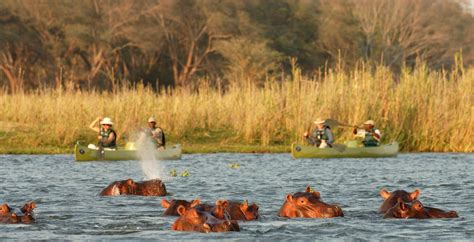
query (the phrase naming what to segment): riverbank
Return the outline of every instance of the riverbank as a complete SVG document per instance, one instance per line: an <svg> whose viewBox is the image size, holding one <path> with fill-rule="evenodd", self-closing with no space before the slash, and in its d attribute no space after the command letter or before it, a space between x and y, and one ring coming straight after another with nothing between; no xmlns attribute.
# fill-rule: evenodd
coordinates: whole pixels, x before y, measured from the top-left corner
<svg viewBox="0 0 474 242"><path fill-rule="evenodd" d="M422 64L413 70L406 70L396 75L386 67L368 68L363 66L349 71L329 70L323 75L305 78L296 67L288 80L269 80L262 86L251 85L229 86L224 89L214 87L204 79L195 88L180 88L155 91L142 85L123 88L115 92L85 92L70 86L53 90L40 90L30 93L0 93L0 152L7 153L70 152L77 140L94 143L96 134L86 127L98 116L107 116L112 118L119 142L123 144L128 140L133 140L138 129L146 125L147 117L156 116L159 125L166 131L168 143L182 143L186 152L212 152L221 151L248 152L287 151L293 141L303 141L302 134L309 128L312 121L319 117L335 119L346 124L359 125L368 119L373 119L383 134L382 142L399 141L401 151L462 152L474 152L474 68L460 68L450 72L430 70ZM332 127L336 140L341 142L352 138L351 128Z"/></svg>

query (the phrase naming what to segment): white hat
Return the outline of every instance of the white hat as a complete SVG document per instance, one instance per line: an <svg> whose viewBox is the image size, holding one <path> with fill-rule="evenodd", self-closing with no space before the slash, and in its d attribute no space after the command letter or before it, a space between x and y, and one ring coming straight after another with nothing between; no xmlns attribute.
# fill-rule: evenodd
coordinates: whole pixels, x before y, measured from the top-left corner
<svg viewBox="0 0 474 242"><path fill-rule="evenodd" d="M102 125L106 124L111 125L113 125L113 123L111 119L107 117L106 117L102 119L100 123Z"/></svg>
<svg viewBox="0 0 474 242"><path fill-rule="evenodd" d="M326 120L321 118L317 118L316 121L313 122L316 124L324 124Z"/></svg>
<svg viewBox="0 0 474 242"><path fill-rule="evenodd" d="M367 121L363 123L366 125L370 125L374 126L375 124L376 123L372 120L367 120Z"/></svg>
<svg viewBox="0 0 474 242"><path fill-rule="evenodd" d="M148 120L149 124L151 122L155 122L156 124L156 119L154 117L150 117Z"/></svg>

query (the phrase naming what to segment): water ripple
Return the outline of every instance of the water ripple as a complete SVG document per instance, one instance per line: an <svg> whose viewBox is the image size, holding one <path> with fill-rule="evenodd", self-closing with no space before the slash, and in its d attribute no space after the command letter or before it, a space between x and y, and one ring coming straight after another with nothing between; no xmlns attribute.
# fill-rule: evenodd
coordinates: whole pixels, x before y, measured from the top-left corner
<svg viewBox="0 0 474 242"><path fill-rule="evenodd" d="M30 225L0 225L0 232L3 239L33 238L38 239L68 239L77 240L100 239L110 240L123 239L193 239L197 240L218 239L247 240L251 239L278 240L339 240L348 238L358 240L419 240L471 240L474 236L474 178L472 174L474 166L474 154L451 154L426 153L422 154L403 154L396 158L378 159L312 159L294 160L287 154L225 154L185 155L181 161L166 161L159 164L166 173L175 168L179 174L185 170L189 171L189 177L165 177L166 187L172 194L165 198L193 199L198 198L205 202L212 202L217 199L246 200L259 204L262 217L259 221L241 222L241 233L203 234L170 231L174 218L162 216L163 210L160 205L161 198L129 196L119 197L99 197L98 193L112 181L130 178L140 181L145 175L136 161L76 163L71 155L1 155L0 181L2 185L0 192L0 201L18 206L31 199L37 203L37 223ZM425 220L385 220L376 212L382 201L378 191L383 187L390 190L401 189L412 190L421 188L421 199L425 205L458 211L461 217L457 219ZM308 184L320 191L324 201L341 205L346 217L333 219L287 219L278 217L277 213L287 194L304 189ZM228 166L233 162L241 164L239 169L233 169Z"/></svg>

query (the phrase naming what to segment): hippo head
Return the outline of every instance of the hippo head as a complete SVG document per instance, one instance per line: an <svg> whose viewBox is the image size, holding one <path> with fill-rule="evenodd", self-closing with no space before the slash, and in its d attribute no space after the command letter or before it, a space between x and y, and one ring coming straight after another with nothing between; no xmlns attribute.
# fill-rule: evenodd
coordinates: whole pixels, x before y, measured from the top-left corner
<svg viewBox="0 0 474 242"><path fill-rule="evenodd" d="M418 189L410 193L403 190L397 190L393 192L390 192L385 189L381 189L380 194L384 200L384 201L379 210L380 213L384 213L391 208L396 205L399 198L405 203L409 203L417 199L420 195L421 191Z"/></svg>
<svg viewBox="0 0 474 242"><path fill-rule="evenodd" d="M411 206L408 204L404 202L402 198L398 198L396 204L391 208L387 210L384 216L384 218L407 218L413 213L411 210Z"/></svg>
<svg viewBox="0 0 474 242"><path fill-rule="evenodd" d="M254 203L250 205L246 199L243 203L237 202L230 202L229 205L226 210L229 214L232 220L255 220L259 218L259 207Z"/></svg>
<svg viewBox="0 0 474 242"><path fill-rule="evenodd" d="M34 221L34 215L33 210L36 206L34 202L28 202L20 209L13 209L6 204L1 205L0 208L0 214L3 218L3 222L12 223L30 223Z"/></svg>
<svg viewBox="0 0 474 242"><path fill-rule="evenodd" d="M32 213L34 208L36 208L36 204L32 201L31 202L25 203L23 207L21 209L22 212L26 214L28 213Z"/></svg>
<svg viewBox="0 0 474 242"><path fill-rule="evenodd" d="M279 216L284 217L288 217L293 218L297 217L314 218L324 218L339 217L343 217L343 213L341 208L339 206L327 204L321 201L319 192L311 192L311 188L307 188L305 192L298 192L294 194L287 194L286 199L279 212Z"/></svg>
<svg viewBox="0 0 474 242"><path fill-rule="evenodd" d="M117 181L113 182L103 190L100 194L100 195L105 196L111 196L126 195L135 194L136 184L132 179L126 179L128 180Z"/></svg>
<svg viewBox="0 0 474 242"><path fill-rule="evenodd" d="M217 200L214 207L212 208L210 212L217 218L222 219L226 219L230 220L230 216L227 211L228 205L229 207L229 202L226 200Z"/></svg>
<svg viewBox="0 0 474 242"><path fill-rule="evenodd" d="M240 206L239 207L243 214L244 214L245 220L255 220L259 218L259 207L254 203L250 205L249 204L247 200L245 200L244 203L240 204Z"/></svg>
<svg viewBox="0 0 474 242"><path fill-rule="evenodd" d="M166 188L163 182L159 179L151 179L153 180L144 181L140 183L135 183L136 185L135 195L148 196L165 196L167 193Z"/></svg>
<svg viewBox="0 0 474 242"><path fill-rule="evenodd" d="M185 200L175 200L173 199L169 201L165 199L162 199L161 202L162 207L167 209L163 212L165 216L177 216L179 215L177 209L180 206L184 206L187 210L200 204L200 200L198 199L192 200L189 202Z"/></svg>
<svg viewBox="0 0 474 242"><path fill-rule="evenodd" d="M179 206L177 210L180 216L175 222L172 227L173 230L184 231L192 231L208 233L211 232L217 232L238 231L238 225L234 222L224 219L219 219L213 216L211 213L194 208L187 209L183 206Z"/></svg>
<svg viewBox="0 0 474 242"><path fill-rule="evenodd" d="M167 194L165 186L160 179L155 179L147 181L140 182L136 182L131 179L126 180L118 181L113 182L102 191L99 195L106 196L129 195L152 196L163 196Z"/></svg>
<svg viewBox="0 0 474 242"><path fill-rule="evenodd" d="M440 209L429 207L425 207L420 201L416 200L412 203L411 208L412 215L411 213L409 217L416 218L455 218L459 217L456 211L449 211L447 212Z"/></svg>
<svg viewBox="0 0 474 242"><path fill-rule="evenodd" d="M11 208L7 205L9 204L4 204L0 205L0 216L6 216L10 214Z"/></svg>

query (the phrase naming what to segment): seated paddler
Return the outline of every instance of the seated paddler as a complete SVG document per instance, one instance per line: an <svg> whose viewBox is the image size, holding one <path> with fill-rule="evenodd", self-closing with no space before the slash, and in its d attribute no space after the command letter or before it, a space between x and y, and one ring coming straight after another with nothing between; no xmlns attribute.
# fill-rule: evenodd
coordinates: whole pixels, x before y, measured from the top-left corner
<svg viewBox="0 0 474 242"><path fill-rule="evenodd" d="M148 126L144 131L144 132L150 139L155 146L156 144L156 148L160 148L164 149L166 144L164 132L162 128L157 126L157 122L155 118L151 116L148 120Z"/></svg>
<svg viewBox="0 0 474 242"><path fill-rule="evenodd" d="M313 123L316 124L316 127L310 134L307 130L304 134L304 136L309 144L313 145L320 148L331 148L333 144L334 140L332 132L330 128L326 123L326 120L319 118Z"/></svg>
<svg viewBox="0 0 474 242"><path fill-rule="evenodd" d="M89 126L90 129L98 133L98 143L99 147L110 149L116 149L116 137L117 137L116 133L113 129L113 123L111 119L107 117L103 118L99 117L93 121ZM96 126L97 123L99 123L99 126Z"/></svg>
<svg viewBox="0 0 474 242"><path fill-rule="evenodd" d="M380 131L381 130L376 129L375 126L375 122L372 120L367 120L363 125L363 129L354 128L353 133L355 135L362 138L362 142L365 147L370 147L379 146L382 135Z"/></svg>

